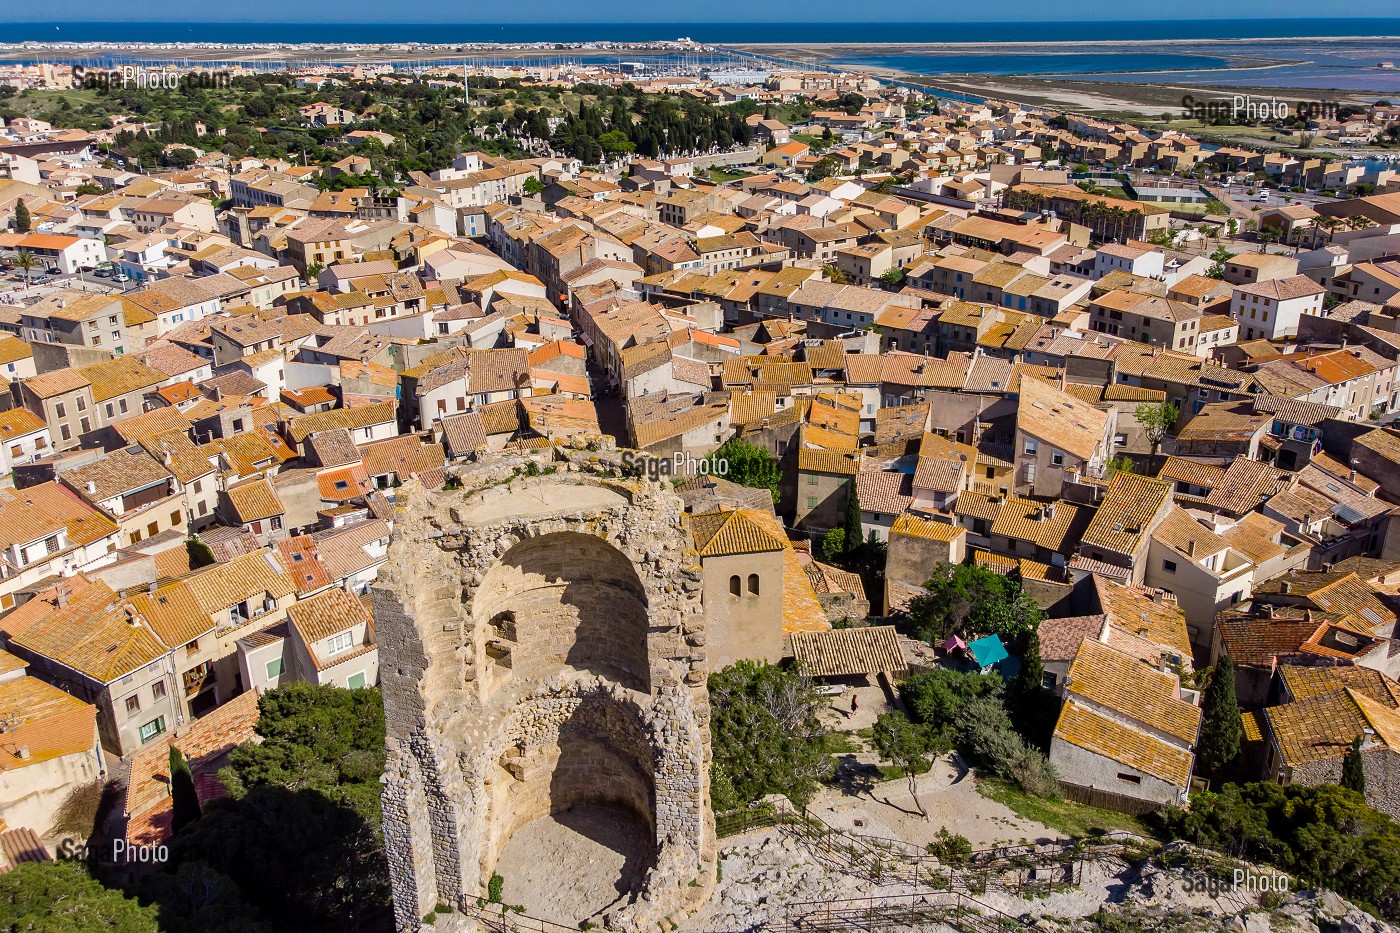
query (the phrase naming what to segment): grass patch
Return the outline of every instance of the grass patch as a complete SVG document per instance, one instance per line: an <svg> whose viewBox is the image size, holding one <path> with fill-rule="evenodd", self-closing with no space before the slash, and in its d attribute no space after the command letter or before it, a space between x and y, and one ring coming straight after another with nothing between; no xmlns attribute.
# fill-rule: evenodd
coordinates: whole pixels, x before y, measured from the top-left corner
<svg viewBox="0 0 1400 933"><path fill-rule="evenodd" d="M1149 837L1153 834L1139 817L1098 808L1064 799L1054 800L1031 796L1012 782L999 778L978 776L976 780L977 791L984 796L1006 806L1022 818L1040 823L1074 839L1114 830L1125 830Z"/></svg>
<svg viewBox="0 0 1400 933"><path fill-rule="evenodd" d="M834 731L826 734L823 740L824 750L827 754L836 755L860 752L864 750L864 743L858 740L852 733L840 731Z"/></svg>
<svg viewBox="0 0 1400 933"><path fill-rule="evenodd" d="M821 136L809 134L790 134L790 140L803 143L807 145L814 151L823 150L840 141L838 136L829 141L825 139Z"/></svg>
<svg viewBox="0 0 1400 933"><path fill-rule="evenodd" d="M740 170L727 170L716 167L712 167L705 170L705 175L709 180L720 184L745 178L752 177L753 173Z"/></svg>

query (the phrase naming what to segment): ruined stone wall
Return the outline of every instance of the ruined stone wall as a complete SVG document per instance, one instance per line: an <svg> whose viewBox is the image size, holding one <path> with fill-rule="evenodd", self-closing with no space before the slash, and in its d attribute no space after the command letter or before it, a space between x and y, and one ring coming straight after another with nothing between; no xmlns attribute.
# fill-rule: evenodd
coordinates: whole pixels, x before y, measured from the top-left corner
<svg viewBox="0 0 1400 933"><path fill-rule="evenodd" d="M653 861L638 891L596 921L614 929L633 930L679 920L705 902L715 877L715 843L708 785L709 750L706 645L699 564L682 524L680 499L659 484L592 476L585 465L568 463L555 475L527 476L520 459L479 465L463 479L465 490L435 491L405 486L388 563L374 590L389 746L384 789L384 823L398 931L423 930L422 917L441 903L457 909L484 893L500 851L512 834L531 821L578 804L606 804L631 814L655 842ZM439 915L434 931L466 929L464 916Z"/></svg>

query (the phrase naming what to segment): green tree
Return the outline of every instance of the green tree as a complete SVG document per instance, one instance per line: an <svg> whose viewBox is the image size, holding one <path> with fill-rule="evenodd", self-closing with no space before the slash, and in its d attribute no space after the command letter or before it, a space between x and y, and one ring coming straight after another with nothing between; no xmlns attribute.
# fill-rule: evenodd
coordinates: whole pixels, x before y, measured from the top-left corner
<svg viewBox="0 0 1400 933"><path fill-rule="evenodd" d="M1232 659L1227 655L1222 655L1212 673L1203 701L1202 725L1197 745L1197 759L1208 774L1217 775L1238 758L1242 731L1241 712L1237 701Z"/></svg>
<svg viewBox="0 0 1400 933"><path fill-rule="evenodd" d="M849 480L843 540L845 553L850 556L863 544L861 509L855 476Z"/></svg>
<svg viewBox="0 0 1400 933"><path fill-rule="evenodd" d="M1209 257L1212 261L1213 265L1207 270L1206 275L1213 278L1222 279L1224 275L1225 263L1235 255L1225 246L1220 244ZM1227 223L1227 231L1229 235L1234 236L1238 229L1238 221L1232 217Z"/></svg>
<svg viewBox="0 0 1400 933"><path fill-rule="evenodd" d="M176 837L165 872L152 882L154 896L176 914L194 918L229 913L215 895L217 879L225 879L239 891L251 915L267 918L278 932L317 933L378 930L390 924L388 870L380 835L379 780L385 765L384 717L379 692L294 683L266 692L259 698L258 741L238 746L220 775L231 796L210 802L202 816ZM227 933L254 933L256 928L230 924ZM191 920L188 929L209 929Z"/></svg>
<svg viewBox="0 0 1400 933"><path fill-rule="evenodd" d="M170 167L185 168L194 164L198 160L198 155L194 150L183 147L175 147L164 154L164 160Z"/></svg>
<svg viewBox="0 0 1400 933"><path fill-rule="evenodd" d="M1044 614L1022 588L1017 574L1000 574L982 566L943 563L936 566L930 578L924 585L925 592L912 600L909 609L910 624L915 636L932 643L953 635L966 636L997 634L1005 641L1019 638L1039 624Z"/></svg>
<svg viewBox="0 0 1400 933"><path fill-rule="evenodd" d="M810 680L798 672L752 661L743 661L709 675L712 747L712 795L715 808L723 811L750 803L770 793L783 793L799 806L805 804L832 766L825 750L826 731L817 714L824 704Z"/></svg>
<svg viewBox="0 0 1400 933"><path fill-rule="evenodd" d="M187 826L201 817L201 808L192 772L182 752L173 743L169 750L169 767L170 791L172 798L172 831L177 835Z"/></svg>
<svg viewBox="0 0 1400 933"><path fill-rule="evenodd" d="M534 196L542 193L545 189L545 184L536 176L532 175L527 177L522 186L523 193L530 196Z"/></svg>
<svg viewBox="0 0 1400 933"><path fill-rule="evenodd" d="M196 537L192 537L186 540L186 547L191 569L197 569L212 565L218 561L209 546L201 541Z"/></svg>
<svg viewBox="0 0 1400 933"><path fill-rule="evenodd" d="M30 251L21 248L16 254L14 261L14 265L21 270L24 276L24 281L26 289L29 283L31 270L40 264L37 259Z"/></svg>
<svg viewBox="0 0 1400 933"><path fill-rule="evenodd" d="M902 285L906 277L906 272L904 268L899 266L893 266L879 276L880 280L888 285L896 287Z"/></svg>
<svg viewBox="0 0 1400 933"><path fill-rule="evenodd" d="M83 863L72 859L55 862L22 863L0 877L0 930L9 933L66 933L101 930L107 933L159 933L155 908L142 906L119 891L107 888L90 876Z"/></svg>
<svg viewBox="0 0 1400 933"><path fill-rule="evenodd" d="M1041 648L1037 630L1033 629L1027 634L1021 660L1021 666L1017 685L1018 693L1023 697L1033 697L1041 691L1044 678L1044 669L1041 654Z"/></svg>
<svg viewBox="0 0 1400 933"><path fill-rule="evenodd" d="M876 750L882 759L903 770L910 794L921 816L927 819L928 815L917 794L917 776L930 768L928 757L933 745L927 730L912 722L901 712L888 712L878 716L873 729L873 739Z"/></svg>
<svg viewBox="0 0 1400 933"><path fill-rule="evenodd" d="M728 480L750 488L764 488L769 490L775 503L779 498L778 486L782 476L781 465L767 448L761 447L739 438L733 438L723 444L710 455L711 474L722 476Z"/></svg>
<svg viewBox="0 0 1400 933"><path fill-rule="evenodd" d="M325 270L325 265L318 261L307 264L304 278L307 283L314 286L318 279L320 274Z"/></svg>
<svg viewBox="0 0 1400 933"><path fill-rule="evenodd" d="M23 198L17 200L15 205L12 224L15 231L21 233L25 233L30 231L32 221L30 212Z"/></svg>
<svg viewBox="0 0 1400 933"><path fill-rule="evenodd" d="M1364 799L1366 791L1366 781L1361 750L1362 739L1358 735L1351 744L1343 761L1341 780L1341 786L1354 791L1361 795Z"/></svg>
<svg viewBox="0 0 1400 933"><path fill-rule="evenodd" d="M841 164L834 156L826 155L817 160L807 174L807 182L816 182L834 176L840 170Z"/></svg>
<svg viewBox="0 0 1400 933"><path fill-rule="evenodd" d="M1162 830L1168 838L1180 839L1250 861L1268 864L1297 877L1301 887L1327 887L1393 923L1400 918L1400 823L1367 805L1356 793L1334 784L1284 786L1269 781L1243 784L1225 784L1218 793L1193 793L1189 810L1173 809L1162 814Z"/></svg>
<svg viewBox="0 0 1400 933"><path fill-rule="evenodd" d="M1180 415L1178 407L1170 402L1153 403L1145 402L1135 407L1134 418L1142 427L1151 445L1154 458L1158 454L1163 440Z"/></svg>
<svg viewBox="0 0 1400 933"><path fill-rule="evenodd" d="M837 528L829 529L823 537L821 548L824 559L829 561L840 557L844 552L844 542L846 535L844 528Z"/></svg>
<svg viewBox="0 0 1400 933"><path fill-rule="evenodd" d="M347 805L377 828L380 820L379 791L385 760L385 729L382 699L376 690L349 690L295 682L267 692L259 699L260 714L255 728L262 741L242 744L230 754L230 767L220 773L234 797L263 785L316 791L334 803Z"/></svg>

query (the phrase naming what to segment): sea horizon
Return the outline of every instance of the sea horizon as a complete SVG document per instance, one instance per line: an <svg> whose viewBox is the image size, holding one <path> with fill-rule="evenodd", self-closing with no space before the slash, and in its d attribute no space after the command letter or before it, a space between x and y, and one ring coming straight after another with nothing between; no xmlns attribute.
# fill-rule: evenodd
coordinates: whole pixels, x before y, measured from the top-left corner
<svg viewBox="0 0 1400 933"><path fill-rule="evenodd" d="M672 41L683 38L710 45L776 44L947 43L1043 43L1279 39L1370 39L1400 35L1400 17L1369 17L1347 19L1331 18L1039 21L1005 22L964 22L644 23L466 23L278 22L174 23L162 21L86 22L0 22L0 43L120 43L250 45L279 44L322 45L369 44L421 44L638 43Z"/></svg>

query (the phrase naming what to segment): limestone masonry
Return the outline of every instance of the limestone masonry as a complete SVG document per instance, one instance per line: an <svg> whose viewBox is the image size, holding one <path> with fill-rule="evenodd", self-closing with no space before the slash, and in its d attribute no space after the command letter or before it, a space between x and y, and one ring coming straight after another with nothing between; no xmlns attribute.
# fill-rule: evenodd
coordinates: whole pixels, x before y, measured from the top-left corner
<svg viewBox="0 0 1400 933"><path fill-rule="evenodd" d="M399 932L423 930L423 917L443 904L454 911L437 917L433 930L470 929L462 911L485 895L496 861L511 835L531 822L577 805L606 805L633 819L655 844L639 886L591 921L611 929L638 930L680 920L705 902L715 880L715 836L708 789L709 722L700 569L683 526L681 501L665 487L645 480L609 480L570 462L561 473L529 476L521 460L479 466L457 491L412 490L400 514L390 560L374 591L389 754L383 793L384 828Z"/></svg>

